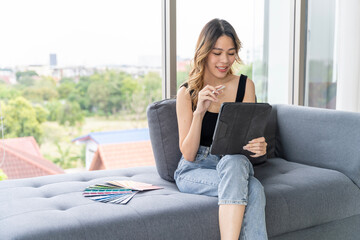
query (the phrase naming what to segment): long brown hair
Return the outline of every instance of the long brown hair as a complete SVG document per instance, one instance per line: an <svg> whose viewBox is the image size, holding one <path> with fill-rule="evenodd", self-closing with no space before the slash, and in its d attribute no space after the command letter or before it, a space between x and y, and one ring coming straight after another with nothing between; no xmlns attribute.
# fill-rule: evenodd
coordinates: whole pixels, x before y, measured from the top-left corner
<svg viewBox="0 0 360 240"><path fill-rule="evenodd" d="M198 94L200 90L204 87L204 83L203 78L204 74L205 62L208 55L214 47L218 38L224 35L229 36L233 40L235 47L236 51L235 58L238 63L242 62L238 54L238 53L241 48L241 43L233 27L225 20L216 18L207 23L202 30L199 36L196 47L195 54L193 59L188 81L184 84L187 84L187 90L190 94L192 103L193 111L196 109L198 98ZM231 68L228 73L233 75L233 69Z"/></svg>

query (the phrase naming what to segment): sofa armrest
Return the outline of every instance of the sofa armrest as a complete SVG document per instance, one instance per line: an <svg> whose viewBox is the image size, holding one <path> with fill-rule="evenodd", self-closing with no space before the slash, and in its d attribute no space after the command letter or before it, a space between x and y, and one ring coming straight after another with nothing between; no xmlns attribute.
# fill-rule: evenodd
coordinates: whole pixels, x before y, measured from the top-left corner
<svg viewBox="0 0 360 240"><path fill-rule="evenodd" d="M179 147L179 141L177 120L176 113L176 99L166 99L161 101L155 102L149 105L147 109L147 113L149 130L150 137L157 170L159 174L163 179L174 182L173 174L176 169L179 161L181 157L181 153Z"/></svg>
<svg viewBox="0 0 360 240"><path fill-rule="evenodd" d="M296 106L284 105L277 105L277 111L278 129L277 136L281 143L280 152L281 156L290 161L314 166L336 170L343 173L353 181L356 185L360 187L360 113L347 112L343 111Z"/></svg>

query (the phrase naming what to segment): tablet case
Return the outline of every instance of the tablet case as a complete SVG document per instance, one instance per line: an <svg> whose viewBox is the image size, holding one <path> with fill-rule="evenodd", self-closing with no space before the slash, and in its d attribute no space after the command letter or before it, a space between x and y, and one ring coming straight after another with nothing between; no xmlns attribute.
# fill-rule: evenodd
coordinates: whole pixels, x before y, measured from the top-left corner
<svg viewBox="0 0 360 240"><path fill-rule="evenodd" d="M272 107L266 103L252 103L230 102L224 102L220 109L213 137L213 142L210 149L211 154L217 155L238 154L246 155L250 160L250 156L255 154L243 149L243 146L247 145L248 142L256 138L264 136L265 130Z"/></svg>

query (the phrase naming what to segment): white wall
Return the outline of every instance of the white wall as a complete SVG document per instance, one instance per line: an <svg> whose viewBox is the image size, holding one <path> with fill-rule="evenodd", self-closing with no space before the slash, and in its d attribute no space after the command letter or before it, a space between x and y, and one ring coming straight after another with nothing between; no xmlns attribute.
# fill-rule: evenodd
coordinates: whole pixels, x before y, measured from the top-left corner
<svg viewBox="0 0 360 240"><path fill-rule="evenodd" d="M360 25L359 27L360 19L360 0L337 0L337 42L336 46L337 50L337 90L336 109L341 110L360 112Z"/></svg>
<svg viewBox="0 0 360 240"><path fill-rule="evenodd" d="M86 142L86 170L89 170L91 163L93 159L94 155L97 150L98 146L94 141L90 140L89 140L87 141Z"/></svg>

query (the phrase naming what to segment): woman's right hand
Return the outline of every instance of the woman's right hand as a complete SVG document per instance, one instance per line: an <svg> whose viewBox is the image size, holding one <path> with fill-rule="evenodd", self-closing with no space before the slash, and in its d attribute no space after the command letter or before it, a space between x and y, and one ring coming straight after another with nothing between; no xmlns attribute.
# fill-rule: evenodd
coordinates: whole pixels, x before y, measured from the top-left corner
<svg viewBox="0 0 360 240"><path fill-rule="evenodd" d="M207 111L210 106L212 102L217 102L218 100L217 96L221 93L222 93L222 90L218 91L216 90L223 86L221 85L214 87L210 85L206 85L199 93L198 96L198 100L196 109L194 113L198 113L203 114Z"/></svg>

